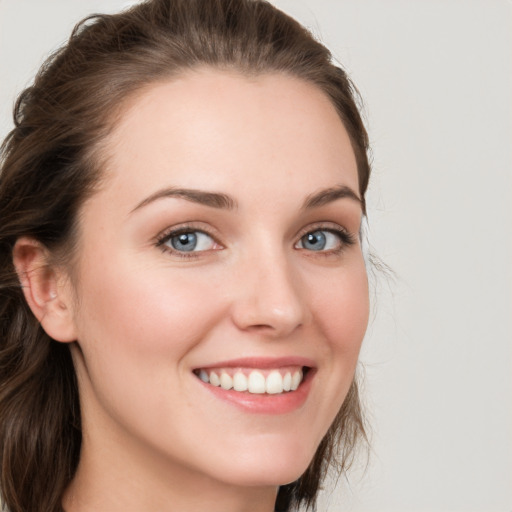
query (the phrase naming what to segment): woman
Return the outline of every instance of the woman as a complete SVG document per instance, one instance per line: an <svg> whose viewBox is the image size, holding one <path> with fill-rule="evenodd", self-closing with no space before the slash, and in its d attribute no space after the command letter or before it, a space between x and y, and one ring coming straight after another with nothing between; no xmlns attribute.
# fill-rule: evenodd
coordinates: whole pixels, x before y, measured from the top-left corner
<svg viewBox="0 0 512 512"><path fill-rule="evenodd" d="M339 469L347 468L357 439L364 434L354 374L368 318L368 288L359 235L369 175L367 139L346 74L331 63L329 52L300 25L265 2L246 0L151 0L118 15L94 17L79 24L66 47L51 58L16 104L16 126L3 144L0 188L1 348L0 436L3 498L10 512L49 511L289 510L302 504L313 505L323 477L340 452Z"/></svg>

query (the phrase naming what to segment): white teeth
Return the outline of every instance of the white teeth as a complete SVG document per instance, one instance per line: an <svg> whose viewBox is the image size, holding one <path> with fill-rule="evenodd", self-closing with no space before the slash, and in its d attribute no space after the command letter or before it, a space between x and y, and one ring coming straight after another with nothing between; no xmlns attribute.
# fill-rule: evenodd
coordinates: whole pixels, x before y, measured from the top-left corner
<svg viewBox="0 0 512 512"><path fill-rule="evenodd" d="M233 386L233 380L227 373L223 372L222 371L220 378L220 385L223 389L228 390L232 388Z"/></svg>
<svg viewBox="0 0 512 512"><path fill-rule="evenodd" d="M259 394L265 393L266 389L266 380L263 374L257 371L252 371L249 376L248 383L248 390L250 393Z"/></svg>
<svg viewBox="0 0 512 512"><path fill-rule="evenodd" d="M291 385L291 390L294 391L298 388L299 385L302 380L303 374L302 376L302 371L297 371L293 373Z"/></svg>
<svg viewBox="0 0 512 512"><path fill-rule="evenodd" d="M269 394L277 394L283 392L283 378L280 373L276 369L267 376L266 383L266 392Z"/></svg>
<svg viewBox="0 0 512 512"><path fill-rule="evenodd" d="M248 381L247 377L241 372L240 371L236 372L233 378L233 389L240 392L247 391L248 387Z"/></svg>
<svg viewBox="0 0 512 512"><path fill-rule="evenodd" d="M238 392L243 392L247 391L254 394L279 394L286 392L297 390L303 379L303 373L301 369L294 372L287 371L284 375L278 370L272 370L266 377L262 371L252 370L247 377L241 370L236 371L232 377L226 370L214 371L209 372L201 368L197 375L201 381L226 390L234 390Z"/></svg>
<svg viewBox="0 0 512 512"><path fill-rule="evenodd" d="M210 383L211 384L214 386L220 386L220 379L218 375L214 372L211 372L209 377Z"/></svg>
<svg viewBox="0 0 512 512"><path fill-rule="evenodd" d="M283 390L287 392L291 390L292 377L290 372L287 372L284 377L283 380Z"/></svg>

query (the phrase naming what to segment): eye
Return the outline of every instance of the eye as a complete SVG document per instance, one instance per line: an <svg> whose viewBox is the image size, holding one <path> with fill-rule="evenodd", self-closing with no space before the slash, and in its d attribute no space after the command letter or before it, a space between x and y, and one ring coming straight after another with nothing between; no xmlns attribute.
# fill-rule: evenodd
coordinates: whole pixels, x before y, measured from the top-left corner
<svg viewBox="0 0 512 512"><path fill-rule="evenodd" d="M184 253L207 251L216 248L217 245L214 239L209 235L202 231L196 230L182 231L166 234L157 244L169 250Z"/></svg>
<svg viewBox="0 0 512 512"><path fill-rule="evenodd" d="M318 229L304 234L297 243L295 247L299 249L304 249L310 251L321 252L325 252L329 251L333 252L340 251L346 246L354 243L351 235L341 230L325 229Z"/></svg>

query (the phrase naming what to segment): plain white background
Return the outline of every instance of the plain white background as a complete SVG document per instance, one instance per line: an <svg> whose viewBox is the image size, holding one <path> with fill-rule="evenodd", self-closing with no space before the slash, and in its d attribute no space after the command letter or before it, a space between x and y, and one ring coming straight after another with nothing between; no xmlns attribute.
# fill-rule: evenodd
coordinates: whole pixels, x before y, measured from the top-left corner
<svg viewBox="0 0 512 512"><path fill-rule="evenodd" d="M376 276L374 315L362 353L365 378L365 397L372 426L372 451L368 468L356 470L333 491L323 494L319 511L388 512L512 512L512 200L512 1L502 0L275 0L275 4L307 25L331 50L355 81L365 101L365 114L373 145L374 173L369 195L370 238L376 252L396 273L394 280ZM95 11L112 12L133 2L118 0L0 0L0 137L9 132L14 96L28 84L47 53L65 40L77 20Z"/></svg>

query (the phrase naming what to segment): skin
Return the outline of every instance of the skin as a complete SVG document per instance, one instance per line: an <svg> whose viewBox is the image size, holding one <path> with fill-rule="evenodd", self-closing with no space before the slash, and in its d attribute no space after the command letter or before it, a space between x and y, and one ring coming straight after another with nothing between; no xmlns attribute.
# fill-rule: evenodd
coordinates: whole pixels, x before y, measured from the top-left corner
<svg viewBox="0 0 512 512"><path fill-rule="evenodd" d="M31 273L47 256L43 248L29 239L18 241L14 260L26 287L27 300L49 334L59 341L70 342L79 382L83 422L83 446L78 471L62 502L67 512L98 511L272 511L278 485L293 481L303 473L342 403L352 381L368 319L367 277L358 237L362 213L359 201L345 196L305 210L302 204L319 191L342 186L358 191L356 161L345 129L327 97L313 85L284 75L271 74L250 78L234 73L203 69L148 87L130 100L105 146L105 183L83 206L80 213L78 257L69 276L57 269ZM287 413L264 414L247 411L212 395L192 370L241 357L291 357L306 357L316 368L306 401ZM170 187L223 193L238 204L232 209L204 205L182 197L163 197L143 204L151 195ZM169 251L157 238L185 224L190 231L203 231L202 249L185 256ZM352 246L333 233L328 250L306 249L302 236L311 231L341 229L354 238Z"/></svg>

